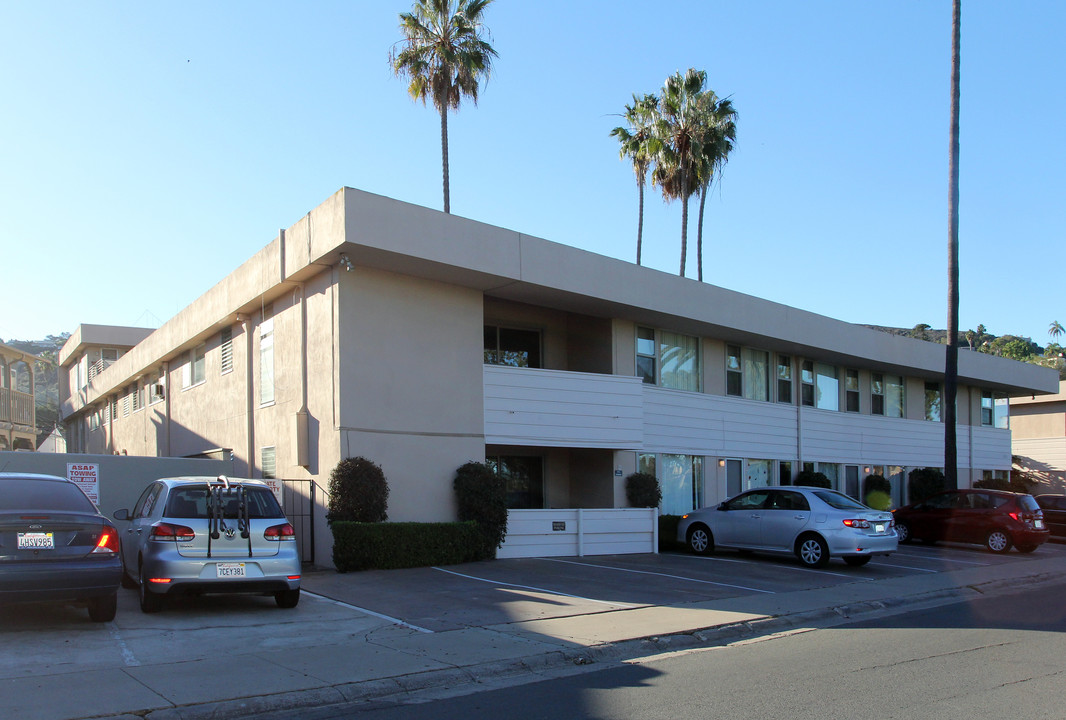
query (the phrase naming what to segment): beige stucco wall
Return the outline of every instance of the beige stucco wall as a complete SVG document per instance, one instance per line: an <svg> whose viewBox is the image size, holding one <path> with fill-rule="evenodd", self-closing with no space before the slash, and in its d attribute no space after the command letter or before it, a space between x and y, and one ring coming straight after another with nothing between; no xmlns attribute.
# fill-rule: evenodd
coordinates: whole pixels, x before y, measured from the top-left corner
<svg viewBox="0 0 1066 720"><path fill-rule="evenodd" d="M339 425L342 433L341 451L344 456L365 456L381 465L390 481L389 518L401 521L437 521L454 519L454 496L452 485L455 469L466 462L484 460L482 363L483 309L481 293L470 289L355 266L352 271L339 273L338 337Z"/></svg>

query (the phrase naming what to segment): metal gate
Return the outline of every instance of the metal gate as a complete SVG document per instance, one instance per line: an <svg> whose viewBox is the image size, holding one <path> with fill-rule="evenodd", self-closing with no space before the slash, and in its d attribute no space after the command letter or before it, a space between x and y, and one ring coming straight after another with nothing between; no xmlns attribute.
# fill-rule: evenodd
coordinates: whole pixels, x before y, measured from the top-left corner
<svg viewBox="0 0 1066 720"><path fill-rule="evenodd" d="M287 518L294 528L297 546L302 562L307 564L313 563L315 554L314 512L316 501L316 483L311 479L282 479L283 494L282 505Z"/></svg>

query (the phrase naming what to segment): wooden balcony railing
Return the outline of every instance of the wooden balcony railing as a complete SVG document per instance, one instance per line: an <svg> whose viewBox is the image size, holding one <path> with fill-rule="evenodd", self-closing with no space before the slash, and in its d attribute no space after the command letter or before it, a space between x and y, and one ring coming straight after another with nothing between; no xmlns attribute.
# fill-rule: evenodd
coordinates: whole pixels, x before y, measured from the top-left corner
<svg viewBox="0 0 1066 720"><path fill-rule="evenodd" d="M35 423L35 408L33 395L6 388L0 388L0 421L7 422L32 428Z"/></svg>

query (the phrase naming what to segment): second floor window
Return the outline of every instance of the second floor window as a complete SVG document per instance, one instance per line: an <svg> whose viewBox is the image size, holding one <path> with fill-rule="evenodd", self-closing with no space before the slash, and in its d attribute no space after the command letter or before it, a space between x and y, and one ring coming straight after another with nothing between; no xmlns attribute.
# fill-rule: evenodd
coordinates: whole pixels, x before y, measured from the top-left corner
<svg viewBox="0 0 1066 720"><path fill-rule="evenodd" d="M777 396L776 401L784 403L792 403L792 359L788 356L777 356Z"/></svg>
<svg viewBox="0 0 1066 720"><path fill-rule="evenodd" d="M205 378L205 346L201 345L187 352L186 362L183 368L183 387L187 388L198 384L204 382Z"/></svg>
<svg viewBox="0 0 1066 720"><path fill-rule="evenodd" d="M874 373L871 377L871 388L872 414L889 417L900 418L904 417L904 389L903 378L899 376Z"/></svg>
<svg viewBox="0 0 1066 720"><path fill-rule="evenodd" d="M982 392L981 422L982 426L1004 429L1009 428L1008 417L1008 401L1006 396L1001 393L995 393L988 391Z"/></svg>
<svg viewBox="0 0 1066 720"><path fill-rule="evenodd" d="M925 419L931 421L937 422L941 421L942 400L940 384L933 382L925 382Z"/></svg>
<svg viewBox="0 0 1066 720"><path fill-rule="evenodd" d="M637 372L643 379L645 383L658 385L665 388L692 391L699 391L701 386L701 367L698 337L668 331L637 328L636 357Z"/></svg>
<svg viewBox="0 0 1066 720"><path fill-rule="evenodd" d="M542 368L540 331L535 330L519 329L487 325L484 328L484 364L529 368Z"/></svg>
<svg viewBox="0 0 1066 720"><path fill-rule="evenodd" d="M846 410L849 412L860 412L860 404L859 375L858 370L848 369L846 372L845 382L846 402Z"/></svg>
<svg viewBox="0 0 1066 720"><path fill-rule="evenodd" d="M727 348L727 394L744 397L748 399L769 401L769 375L770 369L768 352L730 345Z"/></svg>

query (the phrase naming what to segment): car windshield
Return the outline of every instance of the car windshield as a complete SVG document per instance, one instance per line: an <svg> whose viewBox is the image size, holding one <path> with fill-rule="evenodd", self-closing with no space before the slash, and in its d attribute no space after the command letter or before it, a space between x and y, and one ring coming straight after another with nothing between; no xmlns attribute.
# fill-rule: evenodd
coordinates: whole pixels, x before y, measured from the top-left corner
<svg viewBox="0 0 1066 720"><path fill-rule="evenodd" d="M843 510L860 510L867 511L872 509L841 493L828 490L819 490L812 493L818 498L833 508Z"/></svg>
<svg viewBox="0 0 1066 720"><path fill-rule="evenodd" d="M205 486L177 487L170 492L163 517L189 519L198 518L204 519L208 517L208 490ZM248 518L253 519L268 518L275 519L284 518L284 514L273 493L265 487L246 488L248 511ZM236 519L239 514L239 493L235 490L227 492L223 490L221 495L224 502L223 509L223 518Z"/></svg>
<svg viewBox="0 0 1066 720"><path fill-rule="evenodd" d="M22 510L97 513L96 509L82 491L72 483L28 478L4 479L0 493L0 511L17 511Z"/></svg>

